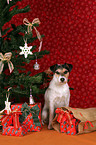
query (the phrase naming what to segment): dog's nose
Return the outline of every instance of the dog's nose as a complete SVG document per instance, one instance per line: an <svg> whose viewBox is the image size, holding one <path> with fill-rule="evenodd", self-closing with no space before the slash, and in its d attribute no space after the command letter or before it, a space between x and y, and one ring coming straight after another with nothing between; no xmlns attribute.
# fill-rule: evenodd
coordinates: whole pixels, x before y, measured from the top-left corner
<svg viewBox="0 0 96 145"><path fill-rule="evenodd" d="M59 79L62 81L60 82L64 82L65 79L63 78Z"/></svg>

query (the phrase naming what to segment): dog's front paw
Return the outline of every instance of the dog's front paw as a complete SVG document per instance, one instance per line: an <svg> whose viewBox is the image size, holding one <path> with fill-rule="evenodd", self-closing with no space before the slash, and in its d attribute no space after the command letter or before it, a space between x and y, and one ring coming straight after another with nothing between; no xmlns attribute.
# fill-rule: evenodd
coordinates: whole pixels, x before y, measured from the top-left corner
<svg viewBox="0 0 96 145"><path fill-rule="evenodd" d="M49 124L48 127L49 131L50 130L52 129L52 125Z"/></svg>

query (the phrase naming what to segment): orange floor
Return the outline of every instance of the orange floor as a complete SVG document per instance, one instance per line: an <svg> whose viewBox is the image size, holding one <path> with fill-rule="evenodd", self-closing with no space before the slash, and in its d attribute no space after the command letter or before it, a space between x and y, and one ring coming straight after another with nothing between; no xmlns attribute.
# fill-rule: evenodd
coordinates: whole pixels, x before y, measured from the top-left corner
<svg viewBox="0 0 96 145"><path fill-rule="evenodd" d="M96 132L92 132L87 134L78 135L74 136L70 135L67 135L63 133L59 133L54 130L49 130L48 131L47 126L44 126L40 132L30 132L26 135L22 137L9 136L5 136L1 135L1 131L0 134L0 145L96 145Z"/></svg>

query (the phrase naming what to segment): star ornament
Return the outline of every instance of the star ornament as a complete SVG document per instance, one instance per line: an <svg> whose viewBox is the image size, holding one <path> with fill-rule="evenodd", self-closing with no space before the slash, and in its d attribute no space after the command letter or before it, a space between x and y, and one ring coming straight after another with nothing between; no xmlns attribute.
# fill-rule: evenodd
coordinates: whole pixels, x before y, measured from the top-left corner
<svg viewBox="0 0 96 145"><path fill-rule="evenodd" d="M29 53L31 55L34 54L30 51L32 48L32 46L29 46L28 48L26 41L24 47L21 46L19 47L22 51L18 54L23 55L23 53L26 59Z"/></svg>

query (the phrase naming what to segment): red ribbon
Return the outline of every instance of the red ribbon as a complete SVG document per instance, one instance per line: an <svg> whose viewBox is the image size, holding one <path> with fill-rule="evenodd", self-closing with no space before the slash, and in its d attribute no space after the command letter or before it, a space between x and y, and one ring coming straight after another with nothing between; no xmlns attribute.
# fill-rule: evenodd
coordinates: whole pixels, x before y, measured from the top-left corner
<svg viewBox="0 0 96 145"><path fill-rule="evenodd" d="M88 127L87 123L90 123L91 127L94 127L92 123L90 121L86 121L84 127L84 129L88 129Z"/></svg>
<svg viewBox="0 0 96 145"><path fill-rule="evenodd" d="M13 121L13 125L17 130L20 126L19 121L19 115L23 114L20 112L12 112L9 114L4 115L4 117L0 120L2 121L2 125L4 125L7 121L10 116L12 117Z"/></svg>
<svg viewBox="0 0 96 145"><path fill-rule="evenodd" d="M57 121L60 123L64 123L65 120L67 123L73 124L72 123L71 119L73 118L73 115L69 113L72 113L67 111L64 112L62 109L58 108L57 107L56 112L58 115Z"/></svg>
<svg viewBox="0 0 96 145"><path fill-rule="evenodd" d="M15 129L18 129L20 126L19 119L19 115L23 114L20 112L13 112L13 125Z"/></svg>

